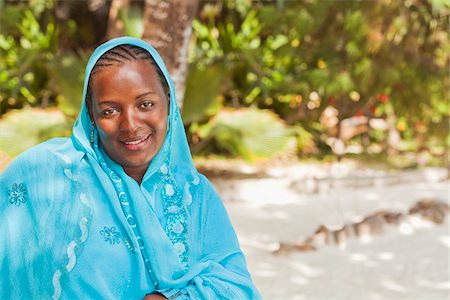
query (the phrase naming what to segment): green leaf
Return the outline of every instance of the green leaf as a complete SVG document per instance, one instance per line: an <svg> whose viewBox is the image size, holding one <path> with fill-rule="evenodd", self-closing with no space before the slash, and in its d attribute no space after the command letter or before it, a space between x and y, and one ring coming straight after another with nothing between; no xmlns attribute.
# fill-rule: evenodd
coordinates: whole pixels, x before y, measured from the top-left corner
<svg viewBox="0 0 450 300"><path fill-rule="evenodd" d="M34 104L36 102L36 98L25 86L21 86L19 90L20 90L20 92L30 104Z"/></svg>
<svg viewBox="0 0 450 300"><path fill-rule="evenodd" d="M212 121L211 137L215 140L220 148L225 150L235 156L239 156L247 160L253 160L259 158L266 158L287 150L288 143L293 137L294 131L286 127L276 114L270 111L248 108L233 110L223 110L216 115Z"/></svg>
<svg viewBox="0 0 450 300"><path fill-rule="evenodd" d="M284 35L278 34L277 36L268 38L267 42L269 46L272 50L276 50L281 47L287 44L289 41L288 37Z"/></svg>

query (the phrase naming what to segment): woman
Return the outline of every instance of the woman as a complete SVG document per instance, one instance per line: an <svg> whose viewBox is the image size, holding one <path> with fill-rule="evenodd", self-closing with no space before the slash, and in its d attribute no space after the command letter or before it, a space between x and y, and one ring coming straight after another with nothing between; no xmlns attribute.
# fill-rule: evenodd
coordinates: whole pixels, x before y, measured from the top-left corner
<svg viewBox="0 0 450 300"><path fill-rule="evenodd" d="M32 148L18 157L0 177L0 220L0 245L1 299L38 298L63 298L156 299L260 299L252 282L235 234L220 199L207 179L196 171L192 161L175 97L174 88L162 59L154 49L142 40L122 36L97 47L86 68L82 107L71 137L66 139L53 139Z"/></svg>

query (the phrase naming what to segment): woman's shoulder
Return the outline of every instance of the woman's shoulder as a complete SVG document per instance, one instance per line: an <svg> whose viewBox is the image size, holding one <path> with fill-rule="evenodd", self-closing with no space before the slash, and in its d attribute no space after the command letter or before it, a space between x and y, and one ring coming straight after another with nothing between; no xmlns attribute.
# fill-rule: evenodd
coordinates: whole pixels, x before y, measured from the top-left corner
<svg viewBox="0 0 450 300"><path fill-rule="evenodd" d="M45 174L49 170L56 170L64 165L64 160L57 155L63 149L67 149L74 148L67 144L72 143L70 138L53 138L30 148L22 153L14 159L4 171L0 175L0 184L22 178L31 178L36 179Z"/></svg>
<svg viewBox="0 0 450 300"><path fill-rule="evenodd" d="M204 174L200 173L197 170L196 174L197 178L194 177L193 184L197 187L198 193L197 195L200 196L198 200L201 206L208 205L206 206L215 205L222 202L221 198L216 189L214 185Z"/></svg>
<svg viewBox="0 0 450 300"><path fill-rule="evenodd" d="M42 195L48 193L55 194L56 189L61 190L65 189L64 185L65 171L67 164L62 156L73 157L76 152L70 145L70 138L55 138L34 146L17 156L5 170L0 175L0 197L3 201L5 194L11 203L13 195ZM0 205L7 205L8 203L2 201Z"/></svg>
<svg viewBox="0 0 450 300"><path fill-rule="evenodd" d="M216 190L213 184L208 178L208 177L201 173L197 171L197 173L199 185L203 187L203 189L209 193L213 194L217 194Z"/></svg>
<svg viewBox="0 0 450 300"><path fill-rule="evenodd" d="M5 171L5 173L8 169L20 167L24 165L28 167L33 167L33 163L43 163L42 158L52 157L52 150L65 143L69 139L65 138L54 138L49 140L48 140L32 147L23 152L14 159L13 160Z"/></svg>

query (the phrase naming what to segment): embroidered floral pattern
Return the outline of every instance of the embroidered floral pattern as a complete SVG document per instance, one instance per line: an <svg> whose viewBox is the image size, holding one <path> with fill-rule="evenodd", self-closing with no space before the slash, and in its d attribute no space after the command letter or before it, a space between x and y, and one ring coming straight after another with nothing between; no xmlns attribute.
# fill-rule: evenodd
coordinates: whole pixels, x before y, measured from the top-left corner
<svg viewBox="0 0 450 300"><path fill-rule="evenodd" d="M184 266L187 267L188 261L188 256L189 248L186 240L187 228L187 213L185 207L184 208L183 196L175 182L170 175L170 168L167 163L164 163L159 170L159 175L161 176L163 184L161 193L163 200L163 211L167 221L165 231L175 248L175 250Z"/></svg>
<svg viewBox="0 0 450 300"><path fill-rule="evenodd" d="M14 183L12 186L11 190L8 191L8 194L9 202L14 205L19 206L27 201L27 191L24 183Z"/></svg>
<svg viewBox="0 0 450 300"><path fill-rule="evenodd" d="M105 226L100 232L100 234L104 237L104 241L107 242L108 242L112 245L116 244L120 244L120 240L121 236L120 232L117 232L115 227L107 227Z"/></svg>

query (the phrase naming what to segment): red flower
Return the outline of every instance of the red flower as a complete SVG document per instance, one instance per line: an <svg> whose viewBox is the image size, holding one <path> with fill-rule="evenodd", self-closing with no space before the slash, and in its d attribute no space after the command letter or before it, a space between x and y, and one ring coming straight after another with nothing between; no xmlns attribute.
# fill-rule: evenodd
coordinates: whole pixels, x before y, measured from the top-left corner
<svg viewBox="0 0 450 300"><path fill-rule="evenodd" d="M384 104L388 102L389 98L389 96L385 94L379 94L377 97L378 100Z"/></svg>

